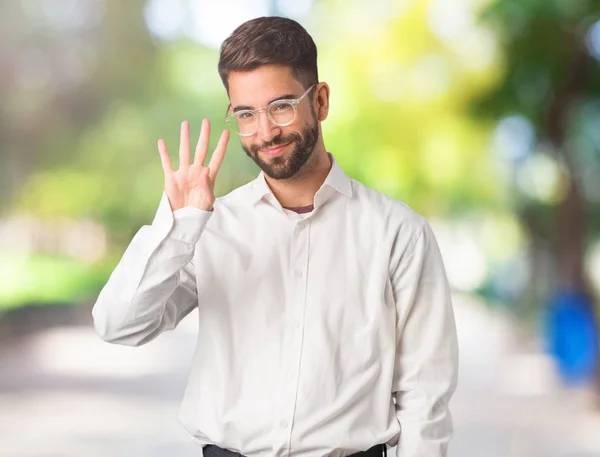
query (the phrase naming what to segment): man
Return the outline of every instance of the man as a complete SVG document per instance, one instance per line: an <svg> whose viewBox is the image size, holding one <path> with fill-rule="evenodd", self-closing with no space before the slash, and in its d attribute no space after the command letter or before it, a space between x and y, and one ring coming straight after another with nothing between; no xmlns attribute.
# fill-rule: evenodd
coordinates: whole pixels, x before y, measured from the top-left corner
<svg viewBox="0 0 600 457"><path fill-rule="evenodd" d="M329 113L329 85L318 80L316 45L300 24L280 17L257 18L241 25L222 45L218 68L230 100L226 122L239 134L244 151L262 170L257 179L216 200L212 189L228 143L228 131L224 131L207 167L209 124L205 119L192 161L188 122L182 123L178 170L174 172L164 141L158 143L166 181L163 196L152 225L141 227L101 293L93 311L96 332L106 341L137 346L176 326L193 308L199 308L199 334L192 370L179 415L180 422L202 447L205 456L378 456L395 443L400 457L443 457L452 434L452 423L448 405L457 381L457 340L449 289L436 241L427 222L406 206L349 178L324 146L321 125Z"/></svg>

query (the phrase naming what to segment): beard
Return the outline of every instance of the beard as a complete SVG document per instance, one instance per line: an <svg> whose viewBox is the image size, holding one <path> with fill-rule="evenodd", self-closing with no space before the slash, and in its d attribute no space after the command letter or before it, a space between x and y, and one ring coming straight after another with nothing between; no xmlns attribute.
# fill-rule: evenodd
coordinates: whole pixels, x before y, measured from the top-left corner
<svg viewBox="0 0 600 457"><path fill-rule="evenodd" d="M315 119L312 125L305 127L300 134L294 132L284 136L280 135L267 142L260 145L254 145L247 147L242 144L242 147L246 153L261 169L266 175L273 179L282 180L288 179L292 177L304 166L311 156L318 140L318 121ZM290 156L281 155L271 158L268 162L260 157L259 152L262 149L267 149L288 144L294 142L294 148Z"/></svg>

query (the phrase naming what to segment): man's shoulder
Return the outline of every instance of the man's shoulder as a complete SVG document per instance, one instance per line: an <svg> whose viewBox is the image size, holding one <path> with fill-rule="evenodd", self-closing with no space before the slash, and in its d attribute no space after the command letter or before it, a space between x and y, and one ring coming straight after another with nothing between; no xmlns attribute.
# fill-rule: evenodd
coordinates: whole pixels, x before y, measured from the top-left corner
<svg viewBox="0 0 600 457"><path fill-rule="evenodd" d="M235 207L241 205L247 205L250 201L251 197L251 193L254 186L254 180L251 181L236 188L235 188L224 195L216 198L217 204L221 204L230 207Z"/></svg>
<svg viewBox="0 0 600 457"><path fill-rule="evenodd" d="M398 226L412 227L416 230L420 230L427 223L424 217L413 209L409 204L370 187L355 179L351 179L357 202L362 206L368 207L372 216L388 223Z"/></svg>
<svg viewBox="0 0 600 457"><path fill-rule="evenodd" d="M394 250L402 252L410 246L414 245L419 239L427 241L434 237L430 224L426 218L410 207L407 203L369 187L353 179L353 186L356 190L355 195L360 204L360 208L369 208L367 217L362 219L384 238L391 242Z"/></svg>

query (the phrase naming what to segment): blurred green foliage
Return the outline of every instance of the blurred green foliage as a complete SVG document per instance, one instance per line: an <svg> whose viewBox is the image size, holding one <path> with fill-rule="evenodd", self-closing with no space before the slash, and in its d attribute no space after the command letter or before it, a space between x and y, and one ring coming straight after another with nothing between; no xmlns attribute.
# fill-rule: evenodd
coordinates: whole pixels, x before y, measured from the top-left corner
<svg viewBox="0 0 600 457"><path fill-rule="evenodd" d="M596 242L600 228L600 138L597 127L600 120L600 70L598 50L600 35L593 36L593 29L600 18L600 2L592 0L498 0L485 9L481 17L482 23L493 30L504 50L505 69L494 88L474 103L473 115L495 120L508 116L516 116L531 125L534 135L531 147L523 157L516 158L511 164L511 175L507 182L512 188L511 208L519 217L532 239L530 257L540 259L548 255L555 270L552 279L540 271L534 271L530 289L530 301L539 302L562 287L581 289L594 293L584 270L585 254L591 244ZM559 170L557 196L549 199L534 198L518 186L519 176L530 172L532 162L539 168L546 163L556 163Z"/></svg>

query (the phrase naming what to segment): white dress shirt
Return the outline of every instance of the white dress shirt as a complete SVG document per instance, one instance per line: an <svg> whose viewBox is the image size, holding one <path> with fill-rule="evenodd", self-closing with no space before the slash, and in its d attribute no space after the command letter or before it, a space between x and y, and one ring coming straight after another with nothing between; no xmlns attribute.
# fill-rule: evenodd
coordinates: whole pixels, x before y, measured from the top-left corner
<svg viewBox="0 0 600 457"><path fill-rule="evenodd" d="M382 443L397 444L397 457L444 457L453 428L448 404L456 386L458 354L455 323L447 279L437 243L427 222L410 208L349 178L330 154L333 166L314 199L314 210L304 216L282 209L261 174L253 181L216 200L212 213L188 206L173 213L164 192L154 222L138 231L92 308L96 332L108 342L139 346L177 325L192 309L199 307L199 334L192 368L178 419L200 445L213 444L248 456L343 457Z"/></svg>

